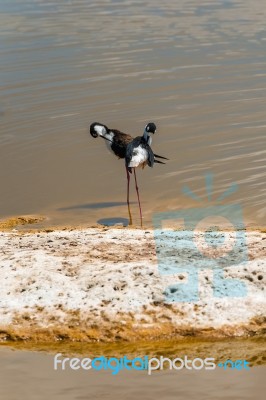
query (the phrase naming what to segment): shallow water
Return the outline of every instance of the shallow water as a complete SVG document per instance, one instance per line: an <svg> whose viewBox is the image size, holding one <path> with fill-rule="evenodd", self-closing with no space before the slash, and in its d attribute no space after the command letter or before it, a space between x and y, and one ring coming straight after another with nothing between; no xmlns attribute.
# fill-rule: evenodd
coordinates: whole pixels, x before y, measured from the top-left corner
<svg viewBox="0 0 266 400"><path fill-rule="evenodd" d="M123 163L107 153L104 143L99 139L95 140L88 133L88 125L96 120L134 135L142 133L145 123L152 120L159 126L152 145L156 153L166 156L171 160L165 166L157 165L152 169L148 168L138 173L145 221L149 223L153 212L190 207L204 207L209 203L206 195L204 173L213 172L213 203L235 181L240 189L223 202L241 203L246 218L264 226L266 219L265 193L266 189L266 118L265 114L266 84L265 77L266 9L263 0L202 1L190 0L149 2L125 0L84 1L2 0L0 4L0 78L2 95L0 101L0 178L1 186L0 211L2 216L42 212L50 216L54 223L90 223L107 219L127 218L127 206L119 204L125 201L126 181ZM203 199L199 204L181 191L186 184ZM90 204L112 202L114 207L100 205L97 209ZM138 221L137 205L133 205L134 219Z"/></svg>
<svg viewBox="0 0 266 400"><path fill-rule="evenodd" d="M245 371L216 369L212 371L195 370L167 371L154 372L149 377L146 371L120 371L115 377L110 371L87 371L81 370L75 371L67 369L63 371L53 369L53 356L44 354L22 351L13 351L6 349L0 349L0 392L1 398L10 400L25 399L43 400L49 398L56 400L63 399L79 400L91 398L96 399L134 399L138 398L149 399L159 399L163 398L168 400L177 399L218 400L226 398L232 400L264 399L265 393L265 367L255 367Z"/></svg>

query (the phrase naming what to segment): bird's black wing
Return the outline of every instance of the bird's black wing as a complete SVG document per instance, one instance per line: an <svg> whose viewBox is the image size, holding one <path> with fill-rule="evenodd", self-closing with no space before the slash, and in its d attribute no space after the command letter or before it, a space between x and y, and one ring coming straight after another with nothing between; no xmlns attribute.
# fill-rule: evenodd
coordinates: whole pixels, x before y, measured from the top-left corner
<svg viewBox="0 0 266 400"><path fill-rule="evenodd" d="M153 167L154 161L155 163L154 154L151 148L148 144L145 144L145 147L148 153L148 165L151 167Z"/></svg>
<svg viewBox="0 0 266 400"><path fill-rule="evenodd" d="M125 158L126 151L126 147L129 142L132 141L132 137L131 136L120 131L115 129L110 129L110 132L114 134L115 140L110 140L104 137L103 138L110 141L111 143L111 148L115 155L119 157L117 158Z"/></svg>
<svg viewBox="0 0 266 400"><path fill-rule="evenodd" d="M134 139L137 139L139 140L139 144L140 143L146 144L146 142L144 138L142 137L144 136L139 136ZM169 160L168 158L158 155L154 153L153 154L155 158L165 159L163 160Z"/></svg>

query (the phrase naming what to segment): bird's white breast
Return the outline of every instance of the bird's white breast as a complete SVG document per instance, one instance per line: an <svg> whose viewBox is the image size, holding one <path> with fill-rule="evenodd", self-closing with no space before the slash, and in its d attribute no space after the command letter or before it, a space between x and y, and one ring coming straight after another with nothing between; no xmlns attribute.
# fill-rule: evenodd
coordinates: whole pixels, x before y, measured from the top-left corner
<svg viewBox="0 0 266 400"><path fill-rule="evenodd" d="M148 158L148 154L146 149L142 147L138 146L140 147L135 148L130 162L128 166L130 167L134 167L135 168L143 164Z"/></svg>

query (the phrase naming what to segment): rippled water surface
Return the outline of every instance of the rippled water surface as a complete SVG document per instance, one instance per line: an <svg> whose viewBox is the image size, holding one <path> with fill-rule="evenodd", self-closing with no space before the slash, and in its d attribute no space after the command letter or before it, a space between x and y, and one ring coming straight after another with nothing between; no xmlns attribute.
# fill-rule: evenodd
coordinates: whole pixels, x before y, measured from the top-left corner
<svg viewBox="0 0 266 400"><path fill-rule="evenodd" d="M133 135L141 134L145 123L152 120L159 126L152 145L156 153L167 156L170 160L165 166L156 165L138 173L145 220L149 222L152 212L199 205L182 193L182 187L186 184L202 198L201 207L207 204L204 174L211 171L214 175L213 188L213 200L236 181L240 189L226 201L243 204L246 218L264 226L266 221L266 162L266 50L266 3L261 0L184 0L124 1L114 0L88 1L0 0L0 79L1 87L0 110L0 173L1 191L0 206L1 216L40 212L50 215L55 222L85 222L92 223L105 218L128 218L125 204L126 178L123 163L108 153L101 139L94 139L87 133L90 122L99 121ZM137 208L134 204L134 214L137 219Z"/></svg>
<svg viewBox="0 0 266 400"><path fill-rule="evenodd" d="M1 398L11 400L22 399L33 400L60 399L71 400L104 399L112 400L119 398L130 400L138 398L150 400L162 399L171 400L181 399L216 400L230 399L235 400L261 400L265 398L265 367L254 367L247 371L217 369L213 370L173 370L155 371L149 375L144 371L129 371L123 370L113 376L110 370L103 371L83 370L72 370L68 367L64 370L54 370L54 359L53 355L22 351L12 351L5 349L0 349L0 390ZM83 357L94 357L89 353Z"/></svg>

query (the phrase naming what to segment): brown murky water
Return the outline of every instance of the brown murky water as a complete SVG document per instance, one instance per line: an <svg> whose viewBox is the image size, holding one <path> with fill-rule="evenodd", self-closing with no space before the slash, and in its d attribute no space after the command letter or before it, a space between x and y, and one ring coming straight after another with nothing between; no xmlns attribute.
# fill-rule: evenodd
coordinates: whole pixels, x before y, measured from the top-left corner
<svg viewBox="0 0 266 400"><path fill-rule="evenodd" d="M0 394L2 399L12 400L23 399L31 400L62 399L80 400L84 399L115 399L119 398L128 399L164 399L168 400L181 399L214 400L228 399L233 400L248 400L252 399L261 400L265 398L265 367L255 367L245 371L216 369L212 371L195 370L167 371L154 372L149 376L146 371L121 371L116 375L112 375L110 370L106 371L60 370L54 371L53 366L53 356L47 354L13 351L1 348L0 355Z"/></svg>
<svg viewBox="0 0 266 400"><path fill-rule="evenodd" d="M91 223L107 218L128 218L125 204L126 179L123 164L108 153L101 139L95 140L88 133L88 125L96 120L134 135L141 134L146 121L155 120L158 128L153 144L154 151L171 159L164 167L159 165L139 172L139 178L145 221L149 222L153 212L200 205L181 192L185 184L203 198L200 207L207 205L204 174L210 172L214 174L213 189L213 201L235 181L240 189L224 202L241 203L244 208L245 218L265 226L266 218L265 196L266 192L266 100L266 53L265 2L261 0L221 0L217 1L175 0L149 2L125 0L80 1L38 0L26 1L4 0L0 2L0 76L1 88L0 111L0 181L1 187L0 208L1 216L37 213L48 214L54 223ZM139 216L134 205L135 219Z"/></svg>

